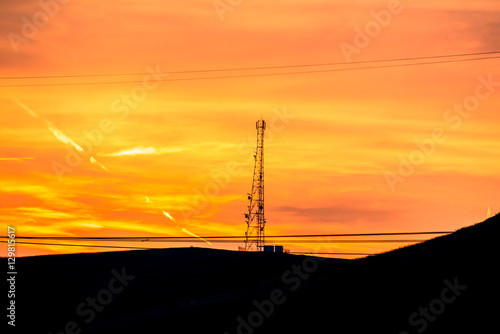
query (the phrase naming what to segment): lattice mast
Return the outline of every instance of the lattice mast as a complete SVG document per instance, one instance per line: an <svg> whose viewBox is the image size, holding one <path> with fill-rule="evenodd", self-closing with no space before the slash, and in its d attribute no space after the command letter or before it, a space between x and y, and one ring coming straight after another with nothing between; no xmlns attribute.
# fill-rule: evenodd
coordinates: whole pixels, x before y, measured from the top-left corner
<svg viewBox="0 0 500 334"><path fill-rule="evenodd" d="M255 247L257 251L263 251L265 240L265 235L264 231L266 222L264 212L264 131L266 128L266 123L263 119L256 121L257 137L257 148L254 156L255 160L252 187L251 193L248 194L249 205L248 208L248 212L245 216L247 225L247 230L245 234L245 251L251 250Z"/></svg>

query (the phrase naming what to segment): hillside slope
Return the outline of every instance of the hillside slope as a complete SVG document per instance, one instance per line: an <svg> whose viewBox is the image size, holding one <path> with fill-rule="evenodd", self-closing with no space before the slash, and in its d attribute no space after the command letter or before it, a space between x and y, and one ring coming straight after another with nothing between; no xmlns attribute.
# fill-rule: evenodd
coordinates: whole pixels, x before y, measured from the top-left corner
<svg viewBox="0 0 500 334"><path fill-rule="evenodd" d="M498 331L498 321L500 293L497 287L498 281L498 267L500 236L500 217L498 215L482 223L459 230L452 234L436 238L423 243L379 255L329 266L316 279L300 296L283 311L283 317L275 320L273 329L285 330L283 323L285 318L299 319L292 328L318 333L327 328L332 328L332 332L350 333L485 333Z"/></svg>

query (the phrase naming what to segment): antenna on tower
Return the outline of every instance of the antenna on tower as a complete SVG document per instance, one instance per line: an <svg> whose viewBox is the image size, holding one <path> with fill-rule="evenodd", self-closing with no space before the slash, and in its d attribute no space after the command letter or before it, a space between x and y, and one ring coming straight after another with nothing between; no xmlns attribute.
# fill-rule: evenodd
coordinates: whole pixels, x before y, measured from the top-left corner
<svg viewBox="0 0 500 334"><path fill-rule="evenodd" d="M255 245L256 251L261 251L264 249L265 239L265 235L264 231L266 222L264 214L264 131L266 128L266 123L263 119L256 121L257 137L257 146L254 157L255 159L252 187L251 193L248 194L249 205L248 206L248 211L245 215L247 226L247 230L245 234L245 251L251 250Z"/></svg>

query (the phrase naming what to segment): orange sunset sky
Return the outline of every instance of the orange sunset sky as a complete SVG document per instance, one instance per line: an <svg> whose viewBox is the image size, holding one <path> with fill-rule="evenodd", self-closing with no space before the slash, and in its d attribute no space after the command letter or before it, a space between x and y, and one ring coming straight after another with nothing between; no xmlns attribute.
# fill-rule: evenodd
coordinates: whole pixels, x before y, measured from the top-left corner
<svg viewBox="0 0 500 334"><path fill-rule="evenodd" d="M6 236L8 225L16 227L16 236L188 236L186 230L197 235L243 235L246 229L244 216L253 173L252 157L256 138L255 122L262 117L268 122L265 148L266 234L302 234L453 230L484 220L489 206L493 214L500 210L499 188L500 58L482 60L362 70L212 79L198 78L323 70L403 63L348 64L353 62L500 51L500 3L495 0L459 1L400 1L397 13L388 12L394 1L243 0L214 2L210 0L84 1L36 1L3 1L0 5L0 141L0 219ZM293 251L374 253L405 245L397 243L357 244L284 244ZM109 250L104 248L17 245L17 256ZM356 46L357 31L371 25L381 10L391 15L358 51L347 56L340 46ZM345 62L345 65L238 71L183 73L176 72L215 69L233 69ZM179 244L130 243L126 245L155 247L192 246L235 249L238 245L197 243ZM136 75L75 77L79 75L132 74ZM80 242L84 244L114 245L118 243ZM401 158L415 163L400 167ZM423 154L416 141L424 144L428 151ZM35 32L26 27L36 21ZM497 54L461 58L493 57ZM155 77L147 72L163 72ZM452 110L462 107L462 114Z"/></svg>

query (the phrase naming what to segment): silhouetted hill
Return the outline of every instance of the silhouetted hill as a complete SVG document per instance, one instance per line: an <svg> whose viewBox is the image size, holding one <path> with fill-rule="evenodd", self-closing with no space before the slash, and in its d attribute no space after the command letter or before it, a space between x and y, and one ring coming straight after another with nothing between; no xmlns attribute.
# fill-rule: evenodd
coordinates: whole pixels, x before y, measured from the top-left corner
<svg viewBox="0 0 500 334"><path fill-rule="evenodd" d="M452 234L435 238L425 242L375 256L333 265L323 271L315 284L297 299L297 304L286 310L288 317L299 317L303 314L316 315L318 326L311 327L309 318L299 322L302 329L318 332L327 325L326 319L331 319L335 332L346 333L463 333L485 333L498 330L499 299L500 293L496 287L498 282L498 266L500 234L500 216L498 215L480 224L461 229ZM331 300L330 306L317 307L319 295L326 300ZM458 297L452 294L449 284L459 286ZM437 315L429 311L428 318L420 307L433 309ZM314 305L306 310L300 305ZM277 324L282 319L276 319Z"/></svg>
<svg viewBox="0 0 500 334"><path fill-rule="evenodd" d="M486 333L498 331L499 298L497 269L499 255L500 215L483 222L425 242L386 253L357 260L340 260L268 253L251 253L192 248L31 257L18 259L16 329L21 333L95 333L380 333Z"/></svg>

